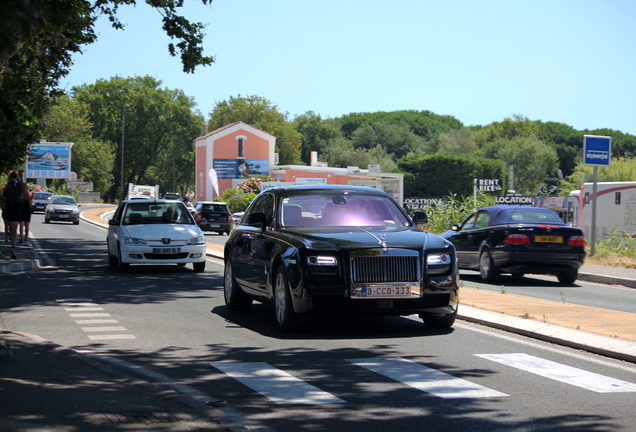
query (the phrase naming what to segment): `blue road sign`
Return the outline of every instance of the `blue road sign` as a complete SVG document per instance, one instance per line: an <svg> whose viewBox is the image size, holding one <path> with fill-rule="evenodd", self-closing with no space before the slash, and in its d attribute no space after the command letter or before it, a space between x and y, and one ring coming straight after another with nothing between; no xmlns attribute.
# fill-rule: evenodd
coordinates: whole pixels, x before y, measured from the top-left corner
<svg viewBox="0 0 636 432"><path fill-rule="evenodd" d="M594 166L609 167L611 159L611 137L603 136L584 135L584 144L583 148L584 152L583 157L583 165Z"/></svg>

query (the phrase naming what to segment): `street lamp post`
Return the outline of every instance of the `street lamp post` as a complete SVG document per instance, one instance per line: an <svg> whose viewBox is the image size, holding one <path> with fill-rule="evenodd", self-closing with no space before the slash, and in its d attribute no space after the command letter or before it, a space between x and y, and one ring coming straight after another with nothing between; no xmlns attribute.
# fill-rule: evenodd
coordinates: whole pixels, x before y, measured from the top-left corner
<svg viewBox="0 0 636 432"><path fill-rule="evenodd" d="M125 114L126 108L130 106L127 104L123 104L122 125L122 131L121 154L121 200L124 200L125 196L124 185L124 147L125 125Z"/></svg>

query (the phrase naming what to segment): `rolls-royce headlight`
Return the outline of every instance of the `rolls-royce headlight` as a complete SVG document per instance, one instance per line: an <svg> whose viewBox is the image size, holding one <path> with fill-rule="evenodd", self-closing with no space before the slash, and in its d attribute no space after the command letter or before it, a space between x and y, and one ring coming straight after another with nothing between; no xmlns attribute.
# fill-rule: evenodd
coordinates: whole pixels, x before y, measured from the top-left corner
<svg viewBox="0 0 636 432"><path fill-rule="evenodd" d="M451 260L451 256L448 254L432 254L427 256L427 264L430 265L441 265L450 264Z"/></svg>
<svg viewBox="0 0 636 432"><path fill-rule="evenodd" d="M142 239L129 237L125 237L125 239L124 239L126 244L147 244L147 242L146 241Z"/></svg>
<svg viewBox="0 0 636 432"><path fill-rule="evenodd" d="M452 266L452 256L449 254L436 254L435 253L427 255L427 273L433 275L447 274L451 270Z"/></svg>
<svg viewBox="0 0 636 432"><path fill-rule="evenodd" d="M321 266L337 266L338 264L337 257L333 256L324 256L317 255L313 256L309 256L307 259L310 265Z"/></svg>
<svg viewBox="0 0 636 432"><path fill-rule="evenodd" d="M205 236L200 236L192 238L191 238L187 240L186 244L188 245L192 245L205 244Z"/></svg>

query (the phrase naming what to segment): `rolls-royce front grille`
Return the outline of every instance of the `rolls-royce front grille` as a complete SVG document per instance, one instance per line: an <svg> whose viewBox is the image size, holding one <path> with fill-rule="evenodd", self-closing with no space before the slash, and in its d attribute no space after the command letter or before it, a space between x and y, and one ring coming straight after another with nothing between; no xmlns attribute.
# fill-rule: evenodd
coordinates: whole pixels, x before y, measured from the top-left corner
<svg viewBox="0 0 636 432"><path fill-rule="evenodd" d="M418 263L420 259L416 256L361 256L359 257L353 257L351 262L352 270L352 279L354 283L374 283L397 282L414 282L419 280Z"/></svg>

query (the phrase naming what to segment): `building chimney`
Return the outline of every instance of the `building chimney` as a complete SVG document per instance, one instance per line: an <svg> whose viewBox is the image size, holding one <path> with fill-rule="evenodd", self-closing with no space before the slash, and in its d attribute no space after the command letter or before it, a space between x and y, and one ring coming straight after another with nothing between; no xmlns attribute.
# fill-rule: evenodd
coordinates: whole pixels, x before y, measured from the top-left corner
<svg viewBox="0 0 636 432"><path fill-rule="evenodd" d="M312 151L310 155L310 166L316 166L317 160L317 151Z"/></svg>
<svg viewBox="0 0 636 432"><path fill-rule="evenodd" d="M208 134L208 123L206 122L204 122L202 128L202 136L204 136Z"/></svg>

